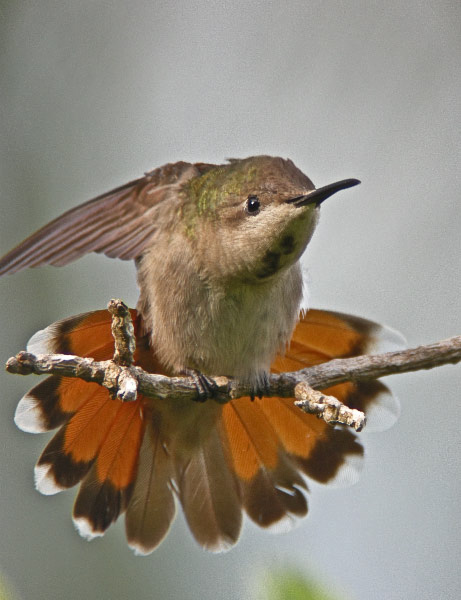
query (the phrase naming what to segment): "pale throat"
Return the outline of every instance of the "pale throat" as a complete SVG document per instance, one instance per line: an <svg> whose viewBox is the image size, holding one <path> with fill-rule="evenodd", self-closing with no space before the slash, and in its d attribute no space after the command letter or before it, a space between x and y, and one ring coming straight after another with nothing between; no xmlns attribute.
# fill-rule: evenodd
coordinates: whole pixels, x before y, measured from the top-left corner
<svg viewBox="0 0 461 600"><path fill-rule="evenodd" d="M211 352L207 352L202 369L212 375L227 375L237 377L257 384L269 372L270 366L277 353L285 350L297 321L302 295L302 279L299 264L297 263L288 269L275 275L271 280L259 285L245 285L229 290L222 295L212 313L205 337L212 342L206 347L215 349Z"/></svg>
<svg viewBox="0 0 461 600"><path fill-rule="evenodd" d="M284 351L297 321L302 295L302 277L299 261L262 281L254 282L211 282L203 279L194 267L194 262L187 252L187 246L181 245L182 252L170 252L165 260L159 260L157 252L147 255L138 265L138 275L141 291L138 309L141 313L157 357L169 373L178 374L186 369L195 369L212 376L224 375L236 377L256 384L264 379L277 352Z"/></svg>

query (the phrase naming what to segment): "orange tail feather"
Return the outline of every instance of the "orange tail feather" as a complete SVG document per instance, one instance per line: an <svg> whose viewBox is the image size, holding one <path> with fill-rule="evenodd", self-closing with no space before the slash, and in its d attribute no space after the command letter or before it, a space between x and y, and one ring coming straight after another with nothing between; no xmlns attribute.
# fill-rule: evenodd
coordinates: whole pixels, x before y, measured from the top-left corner
<svg viewBox="0 0 461 600"><path fill-rule="evenodd" d="M220 551L231 547L239 537L243 511L261 527L290 523L307 512L305 475L322 482L332 481L349 469L349 480L356 475L349 465L362 456L363 450L354 433L341 428L333 429L311 415L306 415L294 406L291 398L237 399L222 407L215 405L187 405L187 415L173 401L161 402L139 396L135 402L125 404L110 397L108 391L96 384L74 379L52 376L33 388L19 403L15 418L19 427L30 432L39 432L61 427L41 455L36 467L36 484L40 492L51 494L81 482L74 509L74 520L81 535L90 538L100 535L126 510L126 532L129 545L143 555L153 550L164 538L175 515L175 494L181 503L190 529L198 543L209 550ZM345 315L313 310L301 317L286 354L275 359L272 371L296 370L337 357L349 356L370 351L382 337L388 342L397 341L396 336L368 321ZM103 360L111 358L113 349L109 314L104 310L60 321L31 338L29 349L34 352L71 353ZM368 409L383 406L382 399L387 398L385 414L388 421L397 414L392 396L382 384L374 382L365 385L348 383L332 387L329 392L351 406ZM136 311L131 311L137 338L135 362L150 372L162 372Z"/></svg>

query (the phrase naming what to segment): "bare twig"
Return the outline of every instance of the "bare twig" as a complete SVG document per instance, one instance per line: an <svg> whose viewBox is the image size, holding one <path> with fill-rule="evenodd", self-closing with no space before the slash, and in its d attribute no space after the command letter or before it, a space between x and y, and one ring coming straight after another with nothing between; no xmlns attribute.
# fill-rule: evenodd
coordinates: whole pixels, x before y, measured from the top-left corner
<svg viewBox="0 0 461 600"><path fill-rule="evenodd" d="M296 385L295 390L295 405L305 412L316 415L321 418L326 422L332 425L339 423L352 427L357 431L361 431L365 425L366 421L365 414L358 410L349 408L332 396L326 395L319 391L314 389L305 382L301 382Z"/></svg>
<svg viewBox="0 0 461 600"><path fill-rule="evenodd" d="M455 364L461 361L461 336L456 336L435 343L404 350L373 355L363 355L348 359L334 359L326 363L295 372L297 377L305 375L312 386L321 389L347 381L365 381L390 375L420 370L426 370L448 364ZM287 379L291 379L292 373L284 373Z"/></svg>
<svg viewBox="0 0 461 600"><path fill-rule="evenodd" d="M113 366L130 367L133 363L133 356L136 349L136 340L130 312L128 306L118 299L112 299L108 304L108 310L112 316L111 331L114 339L115 347L113 359ZM107 371L104 379L111 385L107 387L112 395L123 401L134 401L137 397L138 383L136 377L133 376L129 368L123 368L119 371L111 366L107 368L111 377L107 378Z"/></svg>
<svg viewBox="0 0 461 600"><path fill-rule="evenodd" d="M365 421L363 413L350 409L331 396L326 396L317 391L347 381L364 381L394 374L435 367L461 361L461 335L440 342L407 350L342 359L337 359L298 371L271 375L264 395L296 398L300 407L304 410L318 415L327 422L347 424L360 431ZM138 392L147 398L196 400L198 395L194 380L189 377L169 377L149 373L132 364L135 346L134 333L129 311L121 301L111 301L109 309L113 316L112 328L116 349L113 360L101 361L69 355L34 355L23 351L6 361L6 371L17 374L53 374L96 382L108 389L113 396L125 401L135 400ZM235 398L252 395L254 391L250 385L225 377L216 377L215 401L225 403Z"/></svg>
<svg viewBox="0 0 461 600"><path fill-rule="evenodd" d="M112 299L108 304L108 310L112 316L112 324L111 329L115 344L115 350L113 358L114 362L122 366L131 366L133 362L133 357L136 347L136 341L134 333L134 329L129 309L120 299Z"/></svg>

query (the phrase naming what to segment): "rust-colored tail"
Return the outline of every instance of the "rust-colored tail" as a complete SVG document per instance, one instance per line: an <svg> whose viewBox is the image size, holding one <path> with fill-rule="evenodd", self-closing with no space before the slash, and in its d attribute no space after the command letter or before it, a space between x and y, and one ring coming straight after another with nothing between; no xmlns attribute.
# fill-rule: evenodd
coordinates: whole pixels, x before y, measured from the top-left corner
<svg viewBox="0 0 461 600"><path fill-rule="evenodd" d="M107 390L96 384L53 375L33 388L19 401L14 422L25 431L37 433L60 427L39 458L35 471L37 489L44 494L52 494L80 483L72 517L81 535L90 539L102 534L124 511L128 543L138 554L150 553L164 538L175 516L175 497L179 499L191 531L199 544L212 551L222 551L232 546L240 535L243 510L257 525L285 527L307 512L305 475L318 481L354 480L363 449L352 432L342 428L333 428L296 408L291 399L275 398L256 399L242 398L221 406L210 401L204 404L157 401L140 396L132 404L111 399ZM391 346L400 341L397 335L368 321L336 313L312 310L301 317L286 354L274 360L273 372L295 370L340 356L351 356L377 349L380 341L390 342ZM33 353L68 353L103 360L113 357L113 347L109 313L97 311L61 321L36 334L27 347ZM368 410L386 425L398 415L397 405L385 386L375 382L371 384L342 384L328 390L353 407ZM162 368L143 333L140 318L133 309L132 313L137 339L135 362L150 372L163 373Z"/></svg>

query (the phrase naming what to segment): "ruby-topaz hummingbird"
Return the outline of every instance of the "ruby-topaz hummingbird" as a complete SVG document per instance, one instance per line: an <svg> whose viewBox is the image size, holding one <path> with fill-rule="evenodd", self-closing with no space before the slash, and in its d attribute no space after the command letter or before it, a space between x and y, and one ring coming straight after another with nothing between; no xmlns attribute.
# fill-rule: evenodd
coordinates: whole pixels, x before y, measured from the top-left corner
<svg viewBox="0 0 461 600"><path fill-rule="evenodd" d="M136 311L132 311L137 339L136 363L149 371L171 375L193 372L203 378L224 375L248 381L259 395L270 371L293 370L337 356L348 356L362 352L380 335L380 327L365 320L323 311L312 311L300 316L302 292L301 257L316 227L321 203L334 193L360 183L350 178L318 188L291 161L267 156L257 156L220 165L178 162L155 169L144 176L69 211L32 235L0 260L0 275L42 265L64 265L91 251L116 258L135 259L140 295ZM52 376L32 389L18 404L15 421L24 430L34 432L60 428L40 457L35 471L37 489L48 495L82 482L74 508L74 520L81 534L89 538L101 535L120 513L126 512L127 541L138 553L148 553L158 545L167 532L175 514L175 496L180 502L193 535L202 546L217 551L231 547L239 537L243 510L261 527L288 521L307 512L305 475L321 481L331 480L347 457L362 452L351 432L332 429L311 415L305 415L286 398L241 398L222 406L210 400L203 403L153 400L140 396L133 404L111 399L107 390L92 383ZM109 315L103 310L62 320L33 336L28 349L34 353L55 352L90 356L100 360L111 358L113 351ZM337 395L361 406L376 399L385 386L342 385L336 391Z"/></svg>

